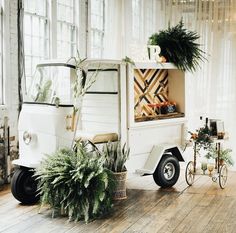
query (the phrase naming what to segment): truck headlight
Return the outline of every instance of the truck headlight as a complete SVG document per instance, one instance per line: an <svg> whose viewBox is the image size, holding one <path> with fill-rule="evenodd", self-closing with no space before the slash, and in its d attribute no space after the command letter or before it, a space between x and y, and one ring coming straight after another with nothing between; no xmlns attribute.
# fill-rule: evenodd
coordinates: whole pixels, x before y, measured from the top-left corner
<svg viewBox="0 0 236 233"><path fill-rule="evenodd" d="M32 135L28 132L26 130L23 134L23 140L26 145L29 145L32 139Z"/></svg>

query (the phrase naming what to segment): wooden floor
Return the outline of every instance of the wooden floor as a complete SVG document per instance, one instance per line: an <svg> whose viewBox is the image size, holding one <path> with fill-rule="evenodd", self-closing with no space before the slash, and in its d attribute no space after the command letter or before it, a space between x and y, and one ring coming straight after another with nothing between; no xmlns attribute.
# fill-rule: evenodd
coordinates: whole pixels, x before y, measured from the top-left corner
<svg viewBox="0 0 236 233"><path fill-rule="evenodd" d="M196 181L192 187L187 187L182 173L178 182L175 187L167 190L159 189L152 180L152 176L140 177L133 177L128 179L128 199L115 203L114 211L109 218L94 221L88 224L81 222L76 223L72 222L67 222L67 218L56 218L52 219L49 211L45 209L39 214L38 212L39 208L37 205L31 206L22 206L13 198L8 187L4 190L0 192L0 232L13 233L41 233L54 232L59 233L66 232L70 233L77 232L92 232L119 233L124 232L129 233L180 232L180 233L189 232L193 233L198 232L217 232L221 233L226 232L236 233L236 172L230 172L228 179L228 183L225 189L221 190L218 184L212 182L208 176L198 176Z"/></svg>

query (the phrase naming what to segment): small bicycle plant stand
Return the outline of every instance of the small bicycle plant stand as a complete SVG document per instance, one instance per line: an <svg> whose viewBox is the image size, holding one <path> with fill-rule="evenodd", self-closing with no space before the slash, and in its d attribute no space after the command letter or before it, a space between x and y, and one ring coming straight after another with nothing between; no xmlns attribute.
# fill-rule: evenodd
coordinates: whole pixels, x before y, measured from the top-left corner
<svg viewBox="0 0 236 233"><path fill-rule="evenodd" d="M221 189L224 189L226 185L227 181L228 173L228 169L226 165L227 164L221 164L220 159L221 144L223 140L221 139L214 139L213 142L216 146L217 154L218 155L216 160L215 161L215 166L212 167L212 171L208 170L210 171L209 175L212 179L213 182L215 182L219 181L219 185ZM185 177L186 181L189 186L193 185L195 178L196 175L206 175L204 174L200 174L198 173L196 168L197 160L197 144L195 140L194 143L194 152L193 161L188 162L185 172Z"/></svg>

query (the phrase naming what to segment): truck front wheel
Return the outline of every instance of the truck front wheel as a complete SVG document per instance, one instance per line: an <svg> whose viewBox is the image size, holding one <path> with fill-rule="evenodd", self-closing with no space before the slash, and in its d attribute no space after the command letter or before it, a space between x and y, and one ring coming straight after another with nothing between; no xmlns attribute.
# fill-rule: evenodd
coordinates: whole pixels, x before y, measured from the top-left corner
<svg viewBox="0 0 236 233"><path fill-rule="evenodd" d="M172 187L177 181L179 177L180 171L180 167L179 162L177 158L169 154L164 154L157 167L154 173L153 174L153 178L156 184L164 188Z"/></svg>
<svg viewBox="0 0 236 233"><path fill-rule="evenodd" d="M14 197L23 204L33 204L39 201L39 196L37 192L37 182L33 176L34 172L26 168L21 167L14 172L11 183L11 191Z"/></svg>

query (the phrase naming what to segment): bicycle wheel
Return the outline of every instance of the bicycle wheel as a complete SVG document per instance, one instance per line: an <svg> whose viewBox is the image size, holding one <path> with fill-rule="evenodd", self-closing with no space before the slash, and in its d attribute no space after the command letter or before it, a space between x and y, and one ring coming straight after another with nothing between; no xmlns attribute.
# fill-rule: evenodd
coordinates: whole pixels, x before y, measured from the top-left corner
<svg viewBox="0 0 236 233"><path fill-rule="evenodd" d="M220 167L219 176L219 184L222 189L224 189L226 185L228 174L228 170L226 165L225 164Z"/></svg>
<svg viewBox="0 0 236 233"><path fill-rule="evenodd" d="M189 186L191 186L193 184L195 176L194 169L194 165L193 161L190 161L187 165L186 167L185 176L186 181Z"/></svg>

